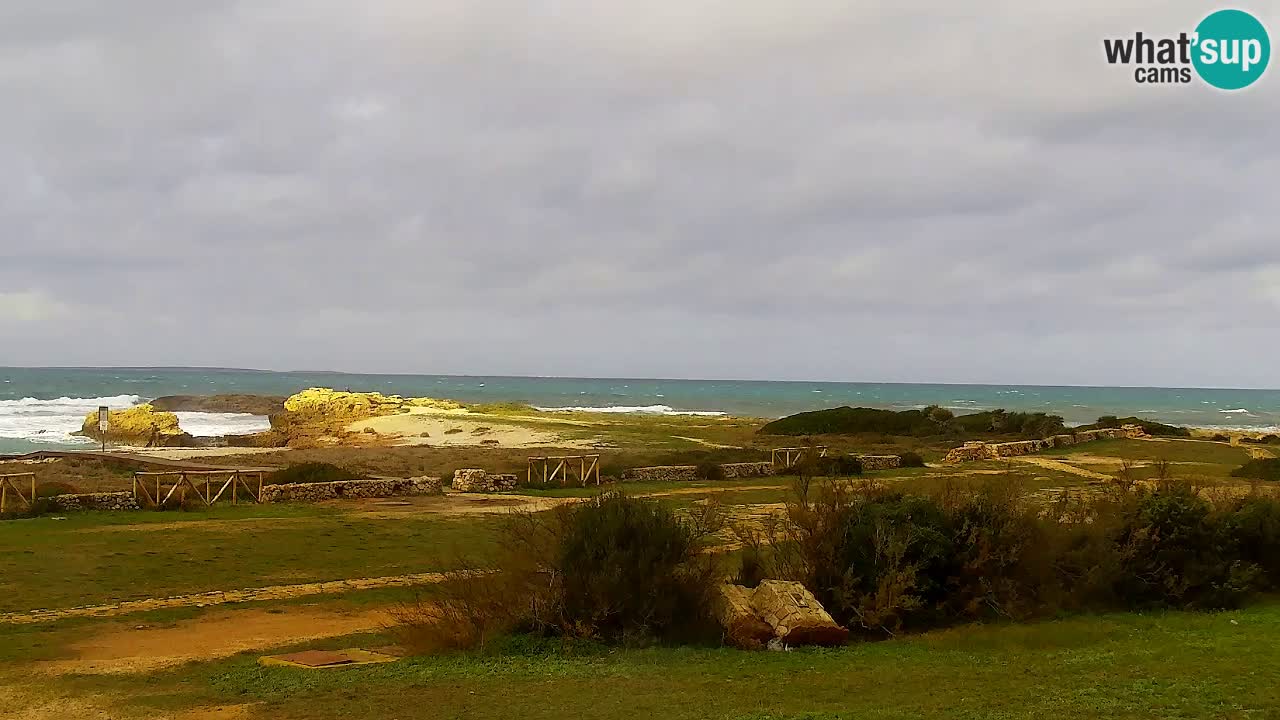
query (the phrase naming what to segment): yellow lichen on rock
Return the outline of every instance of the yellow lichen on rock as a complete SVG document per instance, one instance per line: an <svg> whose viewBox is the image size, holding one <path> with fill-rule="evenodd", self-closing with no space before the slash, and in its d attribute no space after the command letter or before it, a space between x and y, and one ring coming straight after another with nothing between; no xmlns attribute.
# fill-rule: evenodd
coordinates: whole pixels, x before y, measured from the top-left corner
<svg viewBox="0 0 1280 720"><path fill-rule="evenodd" d="M166 447L183 446L192 438L180 428L177 416L170 412L156 411L151 404L143 404L125 410L109 411L108 420L107 441L145 447ZM86 415L80 434L101 441L103 436L98 427L98 413L94 411Z"/></svg>
<svg viewBox="0 0 1280 720"><path fill-rule="evenodd" d="M284 404L284 411L302 416L322 416L331 420L346 419L352 420L384 415L408 412L410 407L425 407L441 409L459 409L461 405L451 401L428 398L406 398L396 395L386 395L376 392L357 392L337 391L326 388L310 388L288 398Z"/></svg>

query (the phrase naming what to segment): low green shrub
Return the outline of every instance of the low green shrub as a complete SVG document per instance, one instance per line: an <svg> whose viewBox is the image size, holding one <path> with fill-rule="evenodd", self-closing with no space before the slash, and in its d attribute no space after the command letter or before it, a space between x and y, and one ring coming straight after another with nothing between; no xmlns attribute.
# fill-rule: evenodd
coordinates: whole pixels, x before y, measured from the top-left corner
<svg viewBox="0 0 1280 720"><path fill-rule="evenodd" d="M1230 473L1233 477L1269 481L1280 481L1280 458L1260 458L1251 460Z"/></svg>
<svg viewBox="0 0 1280 720"><path fill-rule="evenodd" d="M702 531L696 522L684 522L671 510L651 500L632 498L610 491L584 502L541 513L513 513L503 519L501 551L492 573L461 573L431 598L400 609L396 634L411 650L422 652L480 647L496 636L513 631L624 644L718 638L718 627L712 618L709 604L724 575L715 556L702 552Z"/></svg>
<svg viewBox="0 0 1280 720"><path fill-rule="evenodd" d="M36 498L49 498L66 494L76 494L79 492L77 488L69 483L54 481L46 481L39 483L36 487L35 492Z"/></svg>
<svg viewBox="0 0 1280 720"><path fill-rule="evenodd" d="M264 479L264 483L271 484L317 483L343 481L360 479L360 476L344 468L329 463L319 462L305 462L292 464L285 468L268 474Z"/></svg>
<svg viewBox="0 0 1280 720"><path fill-rule="evenodd" d="M925 467L926 465L922 456L914 451L906 451L899 454L901 467L907 468L918 467Z"/></svg>
<svg viewBox="0 0 1280 720"><path fill-rule="evenodd" d="M988 436L993 435L1013 435L1035 438L1066 432L1062 417L1041 413L1008 412L1001 409L957 416L942 408L931 406L921 410L894 411L870 408L853 408L848 406L796 414L766 424L759 432L763 434L793 436L835 434L882 434L892 436L926 437L956 435Z"/></svg>
<svg viewBox="0 0 1280 720"><path fill-rule="evenodd" d="M725 479L725 474L722 465L713 461L707 460L699 462L696 466L696 473L699 480L708 481L720 481Z"/></svg>
<svg viewBox="0 0 1280 720"><path fill-rule="evenodd" d="M850 455L834 455L814 459L814 474L830 477L849 477L861 475L864 469L861 461L857 458Z"/></svg>
<svg viewBox="0 0 1280 720"><path fill-rule="evenodd" d="M1188 428L1160 423L1131 416L1122 418L1112 415L1100 416L1095 424L1077 427L1078 430L1119 428L1124 425L1140 425L1146 433L1154 437L1191 437L1191 432Z"/></svg>
<svg viewBox="0 0 1280 720"><path fill-rule="evenodd" d="M1046 617L1065 611L1105 611L1160 608L1208 609L1237 607L1264 589L1280 588L1280 500L1260 495L1213 505L1187 484L1163 478L1154 489L1119 485L1089 496L1063 495L1048 506L1030 500L1015 478L999 476L975 485L950 486L930 496L911 496L874 482L829 481L798 485L784 522L762 534L782 539L750 559L752 575L803 581L837 620L872 638L987 619Z"/></svg>
<svg viewBox="0 0 1280 720"><path fill-rule="evenodd" d="M1241 437L1241 443L1267 445L1271 445L1280 444L1280 435L1274 434L1267 434L1256 438L1250 437Z"/></svg>

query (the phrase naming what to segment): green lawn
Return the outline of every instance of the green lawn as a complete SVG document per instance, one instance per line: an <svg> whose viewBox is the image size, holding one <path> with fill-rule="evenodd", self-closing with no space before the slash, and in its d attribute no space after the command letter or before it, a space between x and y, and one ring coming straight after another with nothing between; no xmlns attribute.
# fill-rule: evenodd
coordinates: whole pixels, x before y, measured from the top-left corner
<svg viewBox="0 0 1280 720"><path fill-rule="evenodd" d="M333 507L268 505L217 508L198 512L69 513L63 520L50 517L0 522L0 612L69 607L226 589L426 572L457 567L461 561L483 556L492 541L493 518L451 518L415 515L393 520L364 518Z"/></svg>
<svg viewBox="0 0 1280 720"><path fill-rule="evenodd" d="M1280 605L1269 604L1242 611L1216 614L1179 613L1085 617L1035 624L960 628L890 642L854 644L837 650L808 649L777 653L695 648L616 650L580 647L571 652L525 644L488 656L448 656L410 659L387 665L320 671L258 666L255 652L216 663L190 665L148 678L70 677L59 682L60 693L126 693L137 708L171 709L253 703L249 717L279 720L477 718L725 718L746 720L860 718L1099 718L1260 718L1280 715ZM331 639L308 647L340 647L381 641L377 637Z"/></svg>
<svg viewBox="0 0 1280 720"><path fill-rule="evenodd" d="M1216 464L1235 468L1247 461L1250 456L1244 448L1230 446L1225 444L1198 440L1101 440L1068 447L1050 449L1040 453L1045 456L1069 459L1077 455L1092 455L1139 461L1151 461L1164 460L1175 463L1186 462Z"/></svg>

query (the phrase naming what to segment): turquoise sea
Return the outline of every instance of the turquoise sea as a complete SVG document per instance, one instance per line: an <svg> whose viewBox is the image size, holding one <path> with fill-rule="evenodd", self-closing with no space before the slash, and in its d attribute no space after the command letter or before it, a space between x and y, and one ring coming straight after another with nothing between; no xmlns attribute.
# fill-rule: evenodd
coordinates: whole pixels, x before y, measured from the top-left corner
<svg viewBox="0 0 1280 720"><path fill-rule="evenodd" d="M277 372L225 369L97 368L0 368L0 452L18 452L84 442L67 434L78 429L85 414L102 404L121 409L162 395L232 393L286 395L313 386L454 399L464 402L520 402L543 408L589 408L620 412L681 413L720 413L773 418L802 411L845 405L905 409L936 403L960 412L999 408L1059 413L1071 424L1085 424L1104 414L1135 415L1175 424L1208 427L1276 430L1280 425L1280 390L875 383L441 376L429 375L377 375L316 372ZM265 417L192 413L179 416L184 429L199 435L251 432L265 426Z"/></svg>

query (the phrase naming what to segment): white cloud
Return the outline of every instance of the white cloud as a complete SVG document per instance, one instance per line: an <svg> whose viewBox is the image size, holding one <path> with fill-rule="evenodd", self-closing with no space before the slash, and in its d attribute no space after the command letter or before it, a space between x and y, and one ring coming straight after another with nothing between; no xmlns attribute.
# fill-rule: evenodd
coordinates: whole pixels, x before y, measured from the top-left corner
<svg viewBox="0 0 1280 720"><path fill-rule="evenodd" d="M1082 3L1065 6L998 0L974 4L751 0L514 2L289 0L97 3L69 0L0 6L0 153L10 174L0 178L0 286L8 319L24 317L23 362L31 363L214 364L436 372L719 376L911 380L1133 381L1122 359L1161 356L1145 383L1280 385L1275 372L1277 282L1257 269L1280 266L1271 159L1280 147L1280 85L1273 76L1246 93L1226 95L1201 88L1142 88L1102 59L1101 39L1134 31L1177 32L1205 13L1196 2ZM593 341L575 350L527 339L563 333L574 321L592 329ZM1190 350L1168 338L1199 338Z"/></svg>

